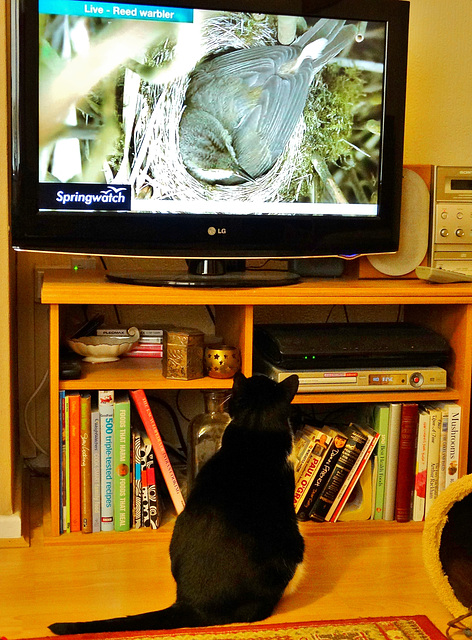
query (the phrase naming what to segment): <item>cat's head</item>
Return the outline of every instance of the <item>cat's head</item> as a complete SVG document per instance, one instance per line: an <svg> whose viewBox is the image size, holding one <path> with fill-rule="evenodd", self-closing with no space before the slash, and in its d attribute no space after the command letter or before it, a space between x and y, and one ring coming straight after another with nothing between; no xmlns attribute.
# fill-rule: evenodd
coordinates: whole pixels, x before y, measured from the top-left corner
<svg viewBox="0 0 472 640"><path fill-rule="evenodd" d="M238 372L234 377L232 394L228 408L230 414L232 418L249 415L276 419L284 419L288 418L291 403L298 389L299 380L297 375L292 375L278 383L264 375L255 375L249 378Z"/></svg>

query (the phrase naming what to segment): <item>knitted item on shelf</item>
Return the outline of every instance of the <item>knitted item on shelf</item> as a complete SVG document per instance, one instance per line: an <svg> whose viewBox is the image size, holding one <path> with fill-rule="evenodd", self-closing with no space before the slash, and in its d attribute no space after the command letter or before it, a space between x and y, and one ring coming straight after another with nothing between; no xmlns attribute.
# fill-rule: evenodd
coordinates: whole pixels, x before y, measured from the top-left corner
<svg viewBox="0 0 472 640"><path fill-rule="evenodd" d="M440 600L455 617L467 620L471 612L472 602L472 474L460 478L448 487L433 503L426 519L423 534L423 559L427 571ZM470 619L463 624L471 627ZM470 635L470 630L465 627L466 635ZM454 626L454 620L449 625Z"/></svg>

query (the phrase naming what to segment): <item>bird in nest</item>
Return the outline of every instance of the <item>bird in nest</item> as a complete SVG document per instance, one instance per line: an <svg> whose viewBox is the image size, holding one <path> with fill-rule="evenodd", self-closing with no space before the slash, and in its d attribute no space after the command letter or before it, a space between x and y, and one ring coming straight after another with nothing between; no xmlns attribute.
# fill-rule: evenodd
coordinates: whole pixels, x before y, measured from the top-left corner
<svg viewBox="0 0 472 640"><path fill-rule="evenodd" d="M320 19L290 45L258 46L221 53L200 62L192 72L186 93L184 108L179 127L181 156L188 172L199 180L209 184L233 185L252 182L269 171L283 152L302 115L312 83L317 73L355 39L357 27L340 20Z"/></svg>

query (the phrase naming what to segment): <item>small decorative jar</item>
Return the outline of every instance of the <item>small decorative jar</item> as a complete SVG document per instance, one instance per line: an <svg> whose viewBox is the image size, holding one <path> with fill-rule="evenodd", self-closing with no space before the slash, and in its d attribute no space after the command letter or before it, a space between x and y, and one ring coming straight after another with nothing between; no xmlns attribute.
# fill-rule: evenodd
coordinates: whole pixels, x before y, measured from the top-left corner
<svg viewBox="0 0 472 640"><path fill-rule="evenodd" d="M222 379L227 378L231 378L241 367L241 362L240 353L238 347L223 345L213 345L205 347L205 369L210 377Z"/></svg>
<svg viewBox="0 0 472 640"><path fill-rule="evenodd" d="M204 377L203 368L204 334L200 330L192 328L179 328L175 328L166 330L165 335L163 361L163 376L170 379L189 380Z"/></svg>
<svg viewBox="0 0 472 640"><path fill-rule="evenodd" d="M224 404L230 394L230 390L203 390L205 408L204 413L196 415L191 421L188 426L187 438L188 442L188 469L187 478L189 490L191 488L197 474L206 461L210 459L220 447L223 434L231 419L228 413L224 412Z"/></svg>

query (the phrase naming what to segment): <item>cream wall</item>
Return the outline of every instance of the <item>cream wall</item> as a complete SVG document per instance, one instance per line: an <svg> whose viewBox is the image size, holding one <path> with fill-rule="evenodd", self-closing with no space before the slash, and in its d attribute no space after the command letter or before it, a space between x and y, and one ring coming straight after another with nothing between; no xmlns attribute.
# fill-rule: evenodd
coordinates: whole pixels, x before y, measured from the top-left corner
<svg viewBox="0 0 472 640"><path fill-rule="evenodd" d="M468 71L472 66L472 0L411 0L410 36L405 147L405 164L472 164L472 87ZM8 204L7 200L8 172L6 117L7 111L6 2L2 2L0 10L0 262L0 334L2 341L0 352L0 405L2 409L2 419L0 426L0 516L11 513L13 487L11 453L14 440L10 424L10 364L8 334L10 315L8 303ZM33 270L36 259L34 255L20 260L21 292L33 291ZM26 317L33 327L33 300L18 299L20 316ZM30 351L21 361L20 367L25 378L34 367ZM37 257L37 264L47 265L46 256ZM26 381L33 390L38 379Z"/></svg>
<svg viewBox="0 0 472 640"><path fill-rule="evenodd" d="M410 39L409 48L404 160L406 164L472 165L472 83L469 75L472 64L472 0L410 0Z"/></svg>

